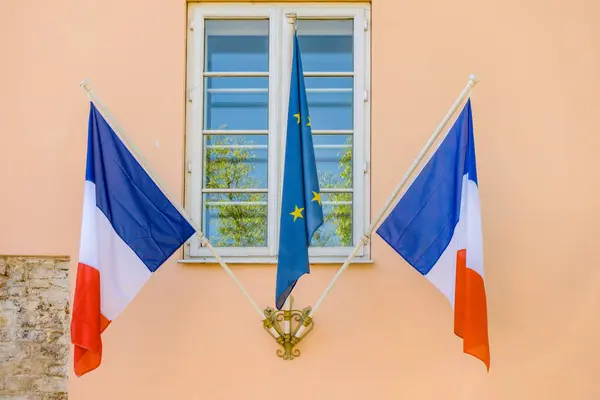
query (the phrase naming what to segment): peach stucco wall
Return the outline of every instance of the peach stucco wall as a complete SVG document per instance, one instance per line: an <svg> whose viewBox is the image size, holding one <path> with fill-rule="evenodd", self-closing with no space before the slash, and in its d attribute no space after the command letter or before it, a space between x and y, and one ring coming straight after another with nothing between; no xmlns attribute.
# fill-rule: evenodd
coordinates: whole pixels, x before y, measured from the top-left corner
<svg viewBox="0 0 600 400"><path fill-rule="evenodd" d="M105 333L104 362L99 369L81 378L70 377L70 400L129 399L333 399L600 399L600 189L600 169L598 119L600 84L600 3L596 0L430 0L420 1L372 0L372 206L376 213L473 71L482 79L472 95L482 205L492 364L489 374L480 362L461 353L461 343L452 333L452 313L444 298L375 236L373 244L374 265L350 267L316 316L316 328L301 346L302 356L290 363L275 357L275 345L230 279L217 266L184 266L170 261ZM168 186L182 195L183 170L186 7L185 0L74 0L30 1L0 0L0 254L60 254L77 258L83 185L88 102L78 83L86 76ZM261 305L270 304L274 293L275 266L234 266L234 270ZM299 305L313 304L336 270L332 266L318 267L302 280L294 294Z"/></svg>

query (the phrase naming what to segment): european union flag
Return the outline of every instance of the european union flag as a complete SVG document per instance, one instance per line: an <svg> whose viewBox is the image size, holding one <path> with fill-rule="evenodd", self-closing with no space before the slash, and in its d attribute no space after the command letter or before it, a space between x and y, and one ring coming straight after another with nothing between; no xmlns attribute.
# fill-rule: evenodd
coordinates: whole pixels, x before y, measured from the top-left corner
<svg viewBox="0 0 600 400"><path fill-rule="evenodd" d="M281 309L292 290L301 276L310 272L309 265L308 249L313 233L324 223L321 196L318 179L306 93L297 35L294 34L293 54L286 143L280 228L279 253L277 272L276 295L276 308Z"/></svg>

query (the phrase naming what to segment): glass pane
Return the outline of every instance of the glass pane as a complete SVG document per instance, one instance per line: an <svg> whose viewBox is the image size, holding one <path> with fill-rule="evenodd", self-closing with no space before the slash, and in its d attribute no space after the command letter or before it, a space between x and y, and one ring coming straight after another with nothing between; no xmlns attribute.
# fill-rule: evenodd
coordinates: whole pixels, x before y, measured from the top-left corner
<svg viewBox="0 0 600 400"><path fill-rule="evenodd" d="M322 193L324 217L324 223L315 233L311 242L311 247L337 247L341 246L346 247L352 246L353 241L352 232L352 193Z"/></svg>
<svg viewBox="0 0 600 400"><path fill-rule="evenodd" d="M235 71L250 72L268 72L269 20L206 20L205 25L205 44L206 48L205 65L205 72L230 72Z"/></svg>
<svg viewBox="0 0 600 400"><path fill-rule="evenodd" d="M326 72L353 72L353 20L298 20L298 35L303 67L305 72L313 71Z"/></svg>
<svg viewBox="0 0 600 400"><path fill-rule="evenodd" d="M311 120L311 128L314 130L353 130L353 78L337 77L328 77L316 78L305 78L307 94L307 98Z"/></svg>
<svg viewBox="0 0 600 400"><path fill-rule="evenodd" d="M268 130L268 78L256 78L222 77L220 78L205 78L205 104L204 129L211 130Z"/></svg>
<svg viewBox="0 0 600 400"><path fill-rule="evenodd" d="M210 134L205 136L205 144L211 146L222 146L233 145L257 148L267 147L268 143L268 135L222 135Z"/></svg>
<svg viewBox="0 0 600 400"><path fill-rule="evenodd" d="M315 154L319 179L319 184L321 188L352 188L353 155L352 142L352 135L313 135L313 144L315 148Z"/></svg>
<svg viewBox="0 0 600 400"><path fill-rule="evenodd" d="M205 135L204 188L267 188L268 176L267 159L268 161L267 135Z"/></svg>
<svg viewBox="0 0 600 400"><path fill-rule="evenodd" d="M267 247L267 193L221 193L215 194L211 193L203 195L203 219L204 223L203 230L207 237L215 247Z"/></svg>

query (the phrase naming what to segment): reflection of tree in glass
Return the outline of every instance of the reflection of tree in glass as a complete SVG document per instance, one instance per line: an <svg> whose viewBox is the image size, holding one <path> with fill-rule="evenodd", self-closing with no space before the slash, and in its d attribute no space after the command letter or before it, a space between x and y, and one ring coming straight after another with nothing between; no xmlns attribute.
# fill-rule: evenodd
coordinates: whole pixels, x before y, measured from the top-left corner
<svg viewBox="0 0 600 400"><path fill-rule="evenodd" d="M255 247L267 245L267 205L245 205L239 203L266 201L265 195L260 193L223 193L209 195L207 208L207 212L218 215L217 231L219 235L213 245L221 247ZM254 160L257 156L247 148L209 147L206 152L206 188L256 188L260 182L250 176L254 170ZM325 223L330 229L321 228L314 234L311 247L352 246L352 204L341 204L339 205L324 205ZM321 189L328 188L352 188L352 146L339 153L339 174L321 173L319 177ZM214 146L251 145L255 143L243 137L235 138L225 135L207 135L207 142ZM352 193L328 193L322 197L328 202L352 202ZM347 138L347 144L352 144L351 138ZM219 205L210 205L210 202L219 202Z"/></svg>
<svg viewBox="0 0 600 400"><path fill-rule="evenodd" d="M245 205L244 202L260 202L266 200L263 193L222 193L209 195L207 209L207 213L215 213L218 217L217 230L219 234L214 245L221 247L255 247L267 245L267 205ZM218 147L208 147L206 153L205 187L234 189L257 188L259 182L251 176L254 166L255 153L246 148ZM240 137L237 141L232 136L222 135L207 135L206 140L213 146L251 145L255 143ZM217 205L210 205L210 201L222 203Z"/></svg>
<svg viewBox="0 0 600 400"><path fill-rule="evenodd" d="M328 205L324 206L324 226L319 229L315 234L312 241L312 246L318 247L331 246L352 246L352 204L341 204L339 205ZM348 146L339 156L341 155L339 163L340 174L320 173L320 185L321 189L328 188L351 188L353 176L352 173L352 146ZM352 202L352 193L327 193L326 202ZM333 225L334 229L330 231L324 229L325 225ZM350 145L353 143L350 136L345 143Z"/></svg>

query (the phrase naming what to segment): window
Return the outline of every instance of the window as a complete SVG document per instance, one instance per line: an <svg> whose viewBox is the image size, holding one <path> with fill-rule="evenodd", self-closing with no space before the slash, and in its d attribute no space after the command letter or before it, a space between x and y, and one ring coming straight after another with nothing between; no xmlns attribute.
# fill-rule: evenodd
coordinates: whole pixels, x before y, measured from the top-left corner
<svg viewBox="0 0 600 400"><path fill-rule="evenodd" d="M292 50L293 24L295 14L307 92L308 103L324 209L325 223L313 237L310 252L312 262L340 261L350 254L369 224L369 56L369 5L300 5L249 4L211 5L200 3L189 5L186 153L186 206L192 217L220 254L228 260L244 262L276 262L278 246L278 235ZM211 254L194 237L186 247L186 258L196 261L211 261ZM369 247L363 247L357 255L356 260L369 260Z"/></svg>

